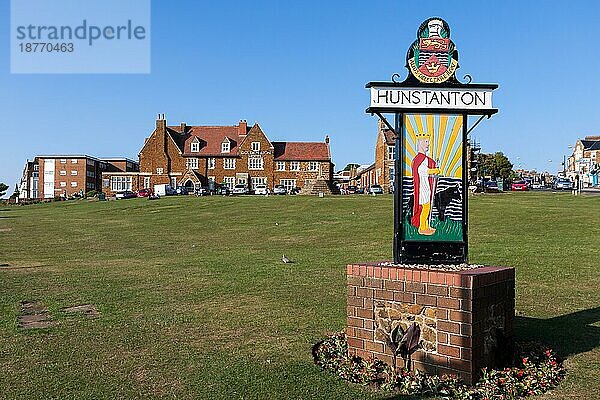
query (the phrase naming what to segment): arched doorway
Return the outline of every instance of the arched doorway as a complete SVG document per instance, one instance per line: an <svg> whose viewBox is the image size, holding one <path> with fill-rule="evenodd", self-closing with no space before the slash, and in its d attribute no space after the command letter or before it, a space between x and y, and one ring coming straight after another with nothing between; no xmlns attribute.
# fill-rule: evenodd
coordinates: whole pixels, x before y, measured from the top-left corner
<svg viewBox="0 0 600 400"><path fill-rule="evenodd" d="M185 182L185 187L188 192L189 193L193 193L195 189L194 183L189 179Z"/></svg>

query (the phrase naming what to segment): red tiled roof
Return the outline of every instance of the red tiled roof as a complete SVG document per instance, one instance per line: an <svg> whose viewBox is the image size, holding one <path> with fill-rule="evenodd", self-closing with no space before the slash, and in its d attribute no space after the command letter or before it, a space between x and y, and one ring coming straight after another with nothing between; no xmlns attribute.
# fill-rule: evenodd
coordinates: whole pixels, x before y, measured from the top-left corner
<svg viewBox="0 0 600 400"><path fill-rule="evenodd" d="M289 160L304 161L308 160L323 161L330 161L329 147L327 143L323 142L272 142L275 153L275 160L280 161Z"/></svg>
<svg viewBox="0 0 600 400"><path fill-rule="evenodd" d="M184 155L192 155L205 156L218 155L220 156L225 155L238 156L238 145L244 138L239 136L239 126L187 126L185 135L180 133L180 128L169 126L169 132ZM230 142L230 153L221 153L221 144L227 137ZM200 144L200 151L191 153L191 143L197 138Z"/></svg>

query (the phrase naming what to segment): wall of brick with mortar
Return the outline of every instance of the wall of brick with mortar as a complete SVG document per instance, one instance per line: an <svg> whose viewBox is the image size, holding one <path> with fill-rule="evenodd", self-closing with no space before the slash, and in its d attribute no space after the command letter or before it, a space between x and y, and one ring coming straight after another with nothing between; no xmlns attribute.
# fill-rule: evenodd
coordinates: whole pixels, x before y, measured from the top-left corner
<svg viewBox="0 0 600 400"><path fill-rule="evenodd" d="M368 359L376 358L393 365L392 351L380 334L376 335L375 305L396 303L413 304L434 308L437 334L437 345L434 351L417 350L412 357L414 367L432 374L455 374L470 383L477 379L483 367L493 367L502 353L506 354L510 339L513 333L514 309L514 268L504 267L484 267L461 271L440 271L381 266L376 263L347 265L347 334L350 353ZM404 363L398 358L398 367ZM503 334L498 338L499 330Z"/></svg>

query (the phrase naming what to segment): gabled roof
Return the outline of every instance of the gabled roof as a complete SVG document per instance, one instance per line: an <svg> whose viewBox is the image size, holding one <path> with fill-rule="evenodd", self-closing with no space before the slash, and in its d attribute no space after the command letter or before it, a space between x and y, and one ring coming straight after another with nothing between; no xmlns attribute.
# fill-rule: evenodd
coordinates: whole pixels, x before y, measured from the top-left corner
<svg viewBox="0 0 600 400"><path fill-rule="evenodd" d="M183 155L190 156L196 155L199 156L238 156L238 145L241 139L238 126L191 126L187 127L185 135L179 132L179 127L169 126L168 132L180 149ZM221 145L226 138L230 141L230 149L229 153L221 153ZM191 144L196 138L200 143L200 152L191 152Z"/></svg>
<svg viewBox="0 0 600 400"><path fill-rule="evenodd" d="M584 150L600 150L600 140L581 140Z"/></svg>
<svg viewBox="0 0 600 400"><path fill-rule="evenodd" d="M272 142L274 149L276 161L330 161L331 157L330 156L328 143L322 142Z"/></svg>

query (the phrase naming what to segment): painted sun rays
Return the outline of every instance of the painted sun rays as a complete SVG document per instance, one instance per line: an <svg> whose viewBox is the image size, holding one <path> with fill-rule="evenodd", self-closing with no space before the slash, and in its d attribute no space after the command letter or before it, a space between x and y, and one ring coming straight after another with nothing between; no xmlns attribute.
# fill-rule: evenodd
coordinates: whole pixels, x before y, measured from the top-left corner
<svg viewBox="0 0 600 400"><path fill-rule="evenodd" d="M404 161L404 176L411 176L411 163L417 152L416 147L416 134L420 132L426 132L431 134L431 140L428 155L436 161L441 171L442 176L462 178L462 151L461 140L463 120L462 115L415 114L405 114L405 120L406 140L404 144L406 147L406 151Z"/></svg>

